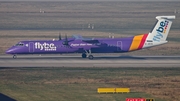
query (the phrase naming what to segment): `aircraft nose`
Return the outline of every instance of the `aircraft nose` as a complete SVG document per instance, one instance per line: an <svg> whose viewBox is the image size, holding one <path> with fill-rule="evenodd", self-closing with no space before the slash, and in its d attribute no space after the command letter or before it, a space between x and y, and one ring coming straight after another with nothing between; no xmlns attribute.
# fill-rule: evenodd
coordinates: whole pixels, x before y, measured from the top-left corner
<svg viewBox="0 0 180 101"><path fill-rule="evenodd" d="M8 49L7 51L6 49L6 54L13 54L14 53L13 49Z"/></svg>

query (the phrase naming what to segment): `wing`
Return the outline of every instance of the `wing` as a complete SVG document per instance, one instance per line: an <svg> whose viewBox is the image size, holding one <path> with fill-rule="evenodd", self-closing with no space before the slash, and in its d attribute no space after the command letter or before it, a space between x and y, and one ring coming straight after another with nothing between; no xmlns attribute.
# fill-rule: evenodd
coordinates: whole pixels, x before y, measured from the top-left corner
<svg viewBox="0 0 180 101"><path fill-rule="evenodd" d="M99 43L99 40L95 39L95 40L91 38L84 38L80 35L74 35L72 36L76 39L74 40L81 40L88 43Z"/></svg>

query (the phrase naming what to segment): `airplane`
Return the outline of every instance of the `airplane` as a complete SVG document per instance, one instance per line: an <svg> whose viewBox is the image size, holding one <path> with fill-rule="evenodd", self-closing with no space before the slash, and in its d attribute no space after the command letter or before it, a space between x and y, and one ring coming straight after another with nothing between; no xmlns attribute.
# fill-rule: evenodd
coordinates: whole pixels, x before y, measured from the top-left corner
<svg viewBox="0 0 180 101"><path fill-rule="evenodd" d="M56 54L75 53L80 53L82 54L82 58L84 58L89 57L87 58L92 59L94 58L93 53L121 53L134 51L146 48L148 48L167 43L168 41L166 40L170 30L172 24L172 20L175 19L175 15L171 15L173 16L156 16L157 21L154 26L152 30L149 33L130 37L122 38L85 38L79 35L75 35L74 34L72 38L67 38L67 34L62 40L61 35L59 35L59 40L42 40L22 41L18 42L17 44L13 46L6 50L6 54L10 54L14 56L12 57L16 59L18 54Z"/></svg>

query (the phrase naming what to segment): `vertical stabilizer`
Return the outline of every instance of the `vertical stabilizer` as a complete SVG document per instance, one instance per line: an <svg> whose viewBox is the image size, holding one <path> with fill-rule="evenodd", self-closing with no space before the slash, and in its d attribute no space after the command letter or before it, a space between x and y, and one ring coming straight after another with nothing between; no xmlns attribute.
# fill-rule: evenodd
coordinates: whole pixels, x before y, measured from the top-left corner
<svg viewBox="0 0 180 101"><path fill-rule="evenodd" d="M148 40L152 40L153 42L157 42L166 41L168 35L172 24L172 21L170 20L175 19L175 16L158 16L156 17L157 21L151 32L149 32L147 39Z"/></svg>
<svg viewBox="0 0 180 101"><path fill-rule="evenodd" d="M167 43L169 41L166 41L168 35L172 24L172 19L175 19L175 16L158 16L156 17L157 21L151 32L148 33L150 34L146 34L135 36L134 37L132 43L129 49L129 51L139 50L139 49L151 47Z"/></svg>

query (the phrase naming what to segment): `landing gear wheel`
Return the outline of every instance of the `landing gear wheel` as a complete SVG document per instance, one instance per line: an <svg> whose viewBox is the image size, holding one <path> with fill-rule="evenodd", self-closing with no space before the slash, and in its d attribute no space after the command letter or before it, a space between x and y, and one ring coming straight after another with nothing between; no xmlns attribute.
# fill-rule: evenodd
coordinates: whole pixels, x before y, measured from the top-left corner
<svg viewBox="0 0 180 101"><path fill-rule="evenodd" d="M89 55L89 57L87 57L91 60L93 60L94 56L93 58L93 55Z"/></svg>
<svg viewBox="0 0 180 101"><path fill-rule="evenodd" d="M13 55L13 59L16 59L18 57L15 55Z"/></svg>
<svg viewBox="0 0 180 101"><path fill-rule="evenodd" d="M82 55L82 58L86 58L87 56L84 52Z"/></svg>

